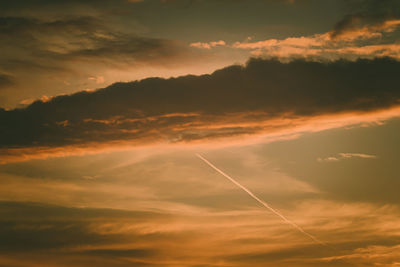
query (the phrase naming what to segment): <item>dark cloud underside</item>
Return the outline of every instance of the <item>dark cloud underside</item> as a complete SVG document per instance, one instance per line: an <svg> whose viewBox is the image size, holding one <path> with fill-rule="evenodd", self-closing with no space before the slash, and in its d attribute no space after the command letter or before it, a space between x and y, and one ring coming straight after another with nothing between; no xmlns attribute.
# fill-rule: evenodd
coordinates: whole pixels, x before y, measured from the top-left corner
<svg viewBox="0 0 400 267"><path fill-rule="evenodd" d="M163 239L161 235L146 236L138 233L124 234L100 232L96 230L95 225L99 225L127 220L131 223L139 223L145 221L157 220L166 221L171 216L167 214L139 211L128 211L108 209L88 209L64 207L40 203L14 202L0 202L0 227L0 256L13 256L23 253L28 257L51 253L56 260L58 267L65 260L69 261L80 260L94 261L100 260L100 266L113 265L112 261L118 258L130 257L134 259L140 259L153 257L157 254L157 250L153 248L149 249L140 247L140 243L144 240ZM112 245L117 243L131 245L129 249L119 248L113 248ZM53 257L47 257L41 260L47 262L54 261ZM120 259L118 264L129 264ZM91 245L93 249L83 249ZM84 263L74 262L79 265Z"/></svg>
<svg viewBox="0 0 400 267"><path fill-rule="evenodd" d="M352 30L364 25L381 24L385 22L385 20L399 18L400 16L400 2L393 0L364 0L360 1L348 1L347 5L349 9L349 12L344 18L337 22L331 34L332 37L337 37L349 30Z"/></svg>
<svg viewBox="0 0 400 267"><path fill-rule="evenodd" d="M232 66L217 71L210 75L196 76L187 76L169 79L152 78L128 83L118 83L94 92L82 92L70 95L56 97L47 102L38 101L25 108L0 112L1 127L0 144L3 149L17 147L47 146L52 147L110 141L147 139L154 140L173 140L178 137L181 141L237 134L247 134L257 131L257 127L249 128L231 128L212 133L196 130L200 127L209 127L231 122L234 117L239 115L242 122L253 122L259 119L274 118L289 114L293 116L309 116L342 112L367 111L391 107L399 103L400 92L398 82L399 62L386 58L374 60L340 61L329 63L308 62L301 60L284 63L274 60L251 59L246 66Z"/></svg>

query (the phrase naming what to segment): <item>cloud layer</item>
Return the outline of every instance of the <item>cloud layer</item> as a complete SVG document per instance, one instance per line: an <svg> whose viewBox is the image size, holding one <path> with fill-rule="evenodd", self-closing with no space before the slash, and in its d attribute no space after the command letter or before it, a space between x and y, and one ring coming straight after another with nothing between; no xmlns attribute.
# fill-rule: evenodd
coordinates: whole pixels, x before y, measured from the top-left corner
<svg viewBox="0 0 400 267"><path fill-rule="evenodd" d="M363 23L363 19L357 16L352 16L337 25L333 30L320 34L315 34L311 36L291 37L282 40L274 39L270 39L253 42L249 41L243 42L237 42L232 45L233 48L250 50L253 55L267 57L278 57L282 59L299 58L311 58L314 60L337 60L343 58L348 59L386 57L400 59L400 45L396 42L391 41L389 37L398 35L398 28L400 24L400 19L394 18L388 18L378 21Z"/></svg>
<svg viewBox="0 0 400 267"><path fill-rule="evenodd" d="M344 5L348 8L348 13L334 25L330 31L316 33L309 35L296 35L284 38L268 38L270 39L258 38L255 40L251 37L246 38L245 41L237 41L230 44L223 41L206 43L199 42L190 44L194 47L206 49L210 49L217 46L217 44L236 49L249 51L254 56L260 56L268 58L277 57L284 61L291 60L294 58L305 58L318 61L334 60L343 59L354 60L361 58L391 57L396 59L400 59L399 29L400 23L400 6L398 1L390 1L363 0L359 1L349 1Z"/></svg>
<svg viewBox="0 0 400 267"><path fill-rule="evenodd" d="M197 49L191 48L181 41L162 38L145 36L133 27L122 27L109 18L102 15L88 14L80 15L77 11L76 14L56 17L48 15L41 16L22 16L18 15L8 16L0 16L0 49L8 52L0 54L0 106L5 107L16 106L15 102L34 98L38 98L42 95L54 96L64 92L79 91L85 88L96 88L99 79L90 79L94 77L102 77L101 82L108 84L115 81L151 76L152 71L158 70L158 73L182 73L178 70L184 67L193 70L195 63L188 63L190 58L197 57L196 64L206 60L208 56L198 57L202 52ZM11 85L19 85L12 89L6 90Z"/></svg>
<svg viewBox="0 0 400 267"><path fill-rule="evenodd" d="M400 65L398 61L385 58L376 60L340 61L329 63L310 62L299 59L286 64L276 60L251 59L245 66L231 66L217 71L210 75L196 76L186 76L169 79L153 78L127 83L118 83L103 89L92 92L83 91L72 95L59 96L44 102L39 100L25 108L0 112L1 129L0 144L3 155L20 149L33 148L40 149L69 147L93 147L110 143L121 144L142 145L152 143L170 143L199 141L227 137L244 136L283 131L295 125L303 125L311 118L322 116L339 116L344 113L369 113L396 107L399 103L398 72ZM397 116L399 112L393 111L386 116ZM343 116L352 120L351 116Z"/></svg>
<svg viewBox="0 0 400 267"><path fill-rule="evenodd" d="M334 249L322 247L281 221L278 217L261 209L253 199L208 167L195 156L193 151L154 151L134 151L51 159L1 165L0 233L4 238L0 240L0 264L7 266L34 266L40 260L41 265L56 266L141 266L169 265L184 266L241 266L245 265L264 266L270 264L278 266L359 266L366 263L369 254L373 264L394 264L399 255L398 244L400 233L398 225L399 209L396 204L338 200L339 195L316 190L312 185L288 176L279 169L273 169L273 159L257 155L247 149L212 151L205 153L223 169L233 174L238 181L272 204L289 219L330 244ZM97 176L87 180L83 175ZM294 148L292 153L301 152Z"/></svg>

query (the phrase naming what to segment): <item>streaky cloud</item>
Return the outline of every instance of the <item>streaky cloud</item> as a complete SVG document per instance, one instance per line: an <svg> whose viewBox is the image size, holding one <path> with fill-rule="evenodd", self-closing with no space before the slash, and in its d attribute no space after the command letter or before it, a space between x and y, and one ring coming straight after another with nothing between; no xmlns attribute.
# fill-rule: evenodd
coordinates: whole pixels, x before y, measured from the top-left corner
<svg viewBox="0 0 400 267"><path fill-rule="evenodd" d="M319 157L317 160L319 162L334 162L346 159L354 158L369 159L374 159L378 157L376 155L361 153L351 153L345 152L347 153L339 153L335 156L331 156L324 158Z"/></svg>

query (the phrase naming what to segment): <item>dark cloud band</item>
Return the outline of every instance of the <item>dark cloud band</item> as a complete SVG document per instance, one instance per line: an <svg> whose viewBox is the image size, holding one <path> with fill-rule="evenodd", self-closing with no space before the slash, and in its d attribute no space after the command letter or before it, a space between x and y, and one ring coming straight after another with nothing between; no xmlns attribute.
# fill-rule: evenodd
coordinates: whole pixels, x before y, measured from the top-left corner
<svg viewBox="0 0 400 267"><path fill-rule="evenodd" d="M0 134L0 145L3 151L12 148L47 147L60 147L72 145L92 145L98 143L126 141L148 142L161 141L174 142L206 139L229 136L254 134L265 128L268 120L285 116L299 117L348 112L369 111L392 107L399 104L400 92L398 84L398 75L400 65L398 61L383 58L374 60L342 61L327 63L310 62L299 60L288 63L282 63L277 60L251 59L246 66L231 66L217 71L210 75L190 76L169 79L153 78L127 83L117 83L103 89L92 92L83 91L75 94L56 97L47 102L37 101L25 108L0 112L1 129Z"/></svg>

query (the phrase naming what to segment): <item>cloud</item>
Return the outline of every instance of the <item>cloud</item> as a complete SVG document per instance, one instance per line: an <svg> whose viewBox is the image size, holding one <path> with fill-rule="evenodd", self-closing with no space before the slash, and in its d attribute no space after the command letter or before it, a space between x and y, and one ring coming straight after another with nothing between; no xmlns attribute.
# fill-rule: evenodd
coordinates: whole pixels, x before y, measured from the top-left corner
<svg viewBox="0 0 400 267"><path fill-rule="evenodd" d="M386 20L376 22L372 25L368 24L364 25L362 24L363 18L359 16L350 16L337 25L333 30L329 32L329 36L331 40L346 40L350 41L360 39L369 39L378 37L382 37L382 32L386 33L390 33L396 30L396 29L400 23L400 19L384 19ZM343 25L340 23L344 23Z"/></svg>
<svg viewBox="0 0 400 267"><path fill-rule="evenodd" d="M371 245L367 247L355 249L353 253L342 255L330 257L326 257L321 259L321 263L342 262L351 262L360 266L364 265L367 266L369 265L374 266L396 266L400 265L400 261L398 260L400 255L400 245Z"/></svg>
<svg viewBox="0 0 400 267"><path fill-rule="evenodd" d="M320 162L330 162L339 161L345 159L355 158L370 159L374 159L378 156L374 155L361 153L338 153L337 156L332 156L324 158L318 158L317 161Z"/></svg>
<svg viewBox="0 0 400 267"><path fill-rule="evenodd" d="M27 98L36 98L44 94L53 96L59 94L96 86L88 77L96 77L95 83L108 85L112 82L125 80L128 76L130 81L135 77L149 76L157 70L172 73L185 66L185 74L188 69L200 68L201 62L205 61L210 57L197 55L202 55L202 51L188 47L186 43L162 38L143 37L132 29L113 24L103 16L70 16L54 17L45 16L43 18L14 16L0 17L0 38L5 41L0 43L0 49L8 52L0 54L0 87L9 87L12 81L17 85L14 90L3 90L0 99L0 106L13 107L22 100L21 95ZM16 94L16 90L24 91L24 94ZM6 77L4 73L10 73Z"/></svg>
<svg viewBox="0 0 400 267"><path fill-rule="evenodd" d="M330 162L339 161L339 158L331 156L332 157L321 158L317 158L317 161L322 162Z"/></svg>
<svg viewBox="0 0 400 267"><path fill-rule="evenodd" d="M101 235L99 232L92 231L91 226L91 221L101 219L102 217L127 218L136 218L137 222L144 219L168 217L167 213L165 215L154 212L136 211L131 212L127 211L108 209L72 208L41 203L17 202L5 202L0 202L2 218L0 221L1 226L1 234L4 238L0 242L0 251L16 251L52 249L59 249L67 247L73 247L81 245L95 245L106 244L110 242L114 242L118 239L118 235L106 234ZM31 221L28 225L27 221Z"/></svg>
<svg viewBox="0 0 400 267"><path fill-rule="evenodd" d="M356 255L349 261L357 263L357 253L371 246L385 246L398 245L400 234L398 225L399 211L398 205L388 204L340 201L332 193L304 194L299 191L298 184L295 179L284 181L281 171L271 171L271 161L240 149L235 152L209 150L207 154L226 170L235 173L241 182L279 207L280 211L309 231L321 237L336 249L329 249L319 246L281 222L279 217L266 213L244 194L216 174L203 167L192 151L174 152L162 150L163 156L158 155L159 150L151 149L153 156L144 156L142 152L122 153L27 162L0 166L2 199L12 199L11 202L0 202L0 234L6 238L0 240L0 264L8 266L33 266L25 261L37 262L42 254L40 263L52 266L131 266L143 261L152 267L159 261L167 265L171 262L180 266L212 265L217 261L232 266L256 265L301 266L344 266L338 257ZM81 174L100 174L96 181L81 179ZM149 195L140 195L138 189L144 186L150 190ZM375 257L373 262L384 263L386 258ZM16 261L13 265L4 261L12 259ZM322 200L325 196L332 200Z"/></svg>
<svg viewBox="0 0 400 267"><path fill-rule="evenodd" d="M0 263L7 266L39 266L31 263L40 261L41 265L56 266L130 266L142 263L151 266L161 263L169 265L170 261L179 266L200 265L213 265L217 260L233 266L253 265L264 266L272 263L277 266L343 266L343 262L358 265L372 262L377 265L394 263L398 257L398 208L391 206L382 206L359 203L348 203L315 200L298 202L292 206L291 216L298 218L309 228L326 237L336 249L325 249L313 244L296 232L287 230L287 226L279 224L277 219L271 216L266 216L258 209L242 211L234 210L185 214L180 211L173 213L165 213L150 211L89 208L78 208L28 202L1 202L0 232L5 238L0 241L1 256Z"/></svg>
<svg viewBox="0 0 400 267"><path fill-rule="evenodd" d="M400 6L399 2L395 0L386 0L382 1L378 0L363 0L359 1L349 1L347 4L348 12L350 12L346 15L338 22L336 24L331 32L331 37L335 38L347 33L347 32L351 32L360 28L364 28L373 27L378 28L384 26L388 20L392 20L400 17L400 13L399 11Z"/></svg>
<svg viewBox="0 0 400 267"><path fill-rule="evenodd" d="M106 81L105 80L103 76L98 76L96 77L89 77L88 79L96 82L96 84L102 84Z"/></svg>
<svg viewBox="0 0 400 267"><path fill-rule="evenodd" d="M363 0L359 1L350 1L346 4L349 9L349 13L336 23L331 31L306 36L294 37L290 37L283 39L269 39L251 42L247 40L243 42L236 42L231 45L232 48L248 50L255 56L272 57L278 57L284 60L289 60L295 58L306 58L314 60L337 60L343 58L353 60L360 58L393 57L398 60L400 59L400 45L397 40L399 35L398 29L400 25L400 6L398 1L392 1Z"/></svg>
<svg viewBox="0 0 400 267"><path fill-rule="evenodd" d="M292 37L280 40L276 39L270 39L253 42L235 42L232 46L232 48L250 50L253 55L267 57L278 57L283 59L298 58L309 58L315 60L337 60L343 58L348 59L386 57L392 57L396 59L400 59L400 45L396 42L389 42L385 41L385 36L394 32L400 25L400 19L388 19L378 24L347 28L339 31L335 29L325 33L308 36Z"/></svg>
<svg viewBox="0 0 400 267"><path fill-rule="evenodd" d="M34 18L14 17L4 17L0 18L0 25L2 25L2 30L0 36L8 41L2 44L3 49L9 48L10 53L0 58L4 64L10 68L17 68L17 62L11 60L9 56L17 53L26 54L25 60L34 64L44 66L50 64L52 68L57 66L61 68L68 62L76 64L77 62L86 63L89 61L94 61L98 63L120 65L146 63L163 64L163 59L170 59L184 51L184 46L180 47L177 42L162 39L141 37L129 32L112 29L102 19L88 16L86 17L74 17L51 20L43 20ZM29 51L28 55L25 51Z"/></svg>
<svg viewBox="0 0 400 267"><path fill-rule="evenodd" d="M153 78L127 83L118 83L103 89L91 92L85 91L74 94L55 97L45 102L37 101L24 108L0 112L1 127L0 136L1 154L6 155L16 155L30 151L34 153L64 153L69 150L84 151L89 147L100 149L110 146L138 146L159 143L195 143L225 138L235 138L265 134L273 134L278 137L283 135L360 123L398 116L399 92L397 88L397 70L400 66L399 62L385 58L376 60L340 61L329 63L310 62L299 60L288 63L282 63L277 60L251 59L246 66L231 66L217 71L210 75L190 76L169 79Z"/></svg>
<svg viewBox="0 0 400 267"><path fill-rule="evenodd" d="M9 87L14 85L15 83L12 77L9 75L2 73L0 73L0 89Z"/></svg>
<svg viewBox="0 0 400 267"><path fill-rule="evenodd" d="M215 41L206 43L200 42L191 43L190 46L193 47L205 49L210 49L215 47L224 46L226 45L225 41L221 40L217 41Z"/></svg>
<svg viewBox="0 0 400 267"><path fill-rule="evenodd" d="M340 156L344 158L351 158L355 157L367 159L372 159L377 157L374 155L359 153L339 153Z"/></svg>
<svg viewBox="0 0 400 267"><path fill-rule="evenodd" d="M99 261L95 266L107 266L114 265L116 258L131 258L130 265L136 261L140 262L144 259L157 258L159 248L155 246L151 248L140 245L143 241L151 244L152 240L160 241L164 239L163 235L155 233L150 238L139 231L126 231L114 232L106 229L119 224L117 220L123 221L128 220L133 224L140 225L145 221L150 222L155 220L160 223L172 216L168 214L142 211L127 211L112 209L79 208L59 206L41 203L23 202L0 202L1 212L2 217L0 221L1 228L0 233L2 237L0 244L0 250L2 254L0 258L0 263L9 266L37 266L30 262L14 256L23 254L27 257L40 258L42 254L46 254L45 258L40 260L44 266L53 265L61 266L73 264L75 266L87 266ZM120 260L119 266L125 261ZM127 262L122 266L128 266Z"/></svg>

